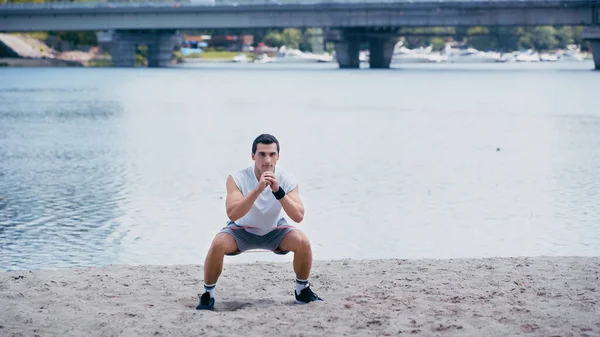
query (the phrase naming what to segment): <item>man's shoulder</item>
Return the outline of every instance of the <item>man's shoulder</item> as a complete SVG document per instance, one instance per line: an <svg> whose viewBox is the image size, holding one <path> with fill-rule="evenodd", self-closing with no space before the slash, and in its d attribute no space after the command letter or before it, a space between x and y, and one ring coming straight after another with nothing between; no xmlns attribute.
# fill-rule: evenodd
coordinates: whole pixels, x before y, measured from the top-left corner
<svg viewBox="0 0 600 337"><path fill-rule="evenodd" d="M298 180L296 176L290 171L288 171L283 168L278 168L279 172L279 176L278 179L286 185L285 187L290 190L295 187L298 183Z"/></svg>
<svg viewBox="0 0 600 337"><path fill-rule="evenodd" d="M246 175L251 171L252 167L250 166L248 167L246 167L235 170L234 171L229 174L234 177L242 175Z"/></svg>
<svg viewBox="0 0 600 337"><path fill-rule="evenodd" d="M246 184L246 183L251 175L252 171L252 167L246 167L244 168L238 169L230 173L229 175L234 181L240 188L242 184Z"/></svg>

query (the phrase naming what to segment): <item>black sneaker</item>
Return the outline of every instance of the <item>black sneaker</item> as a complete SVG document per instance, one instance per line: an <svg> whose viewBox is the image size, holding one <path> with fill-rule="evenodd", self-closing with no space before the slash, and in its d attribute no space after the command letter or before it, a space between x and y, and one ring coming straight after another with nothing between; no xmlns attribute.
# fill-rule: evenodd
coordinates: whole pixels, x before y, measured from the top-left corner
<svg viewBox="0 0 600 337"><path fill-rule="evenodd" d="M214 298L211 298L209 292L205 292L205 293L200 296L199 295L200 301L196 309L197 310L213 310L215 302Z"/></svg>
<svg viewBox="0 0 600 337"><path fill-rule="evenodd" d="M310 286L307 286L301 291L299 295L297 293L294 289L294 292L297 305L298 304L306 304L313 301L317 301L318 300L323 301L323 299L321 298L310 289Z"/></svg>

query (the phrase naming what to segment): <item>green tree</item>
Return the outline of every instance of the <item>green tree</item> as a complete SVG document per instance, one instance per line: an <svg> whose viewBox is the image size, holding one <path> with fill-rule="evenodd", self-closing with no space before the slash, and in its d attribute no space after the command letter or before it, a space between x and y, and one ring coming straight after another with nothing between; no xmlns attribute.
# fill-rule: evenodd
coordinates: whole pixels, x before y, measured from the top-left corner
<svg viewBox="0 0 600 337"><path fill-rule="evenodd" d="M87 46L98 45L97 37L95 32L87 31L81 32L50 32L49 35L52 36L56 36L59 40L69 42L71 45L76 46L82 45Z"/></svg>
<svg viewBox="0 0 600 337"><path fill-rule="evenodd" d="M439 50L443 49L447 38L452 37L455 33L455 27L416 27L414 28L403 28L399 30L399 35L404 36L404 45L408 48L416 48L422 46L427 46L432 45L434 50Z"/></svg>
<svg viewBox="0 0 600 337"><path fill-rule="evenodd" d="M302 32L298 29L294 28L288 28L284 29L281 35L284 43L288 48L298 49L300 44L303 40L303 36Z"/></svg>
<svg viewBox="0 0 600 337"><path fill-rule="evenodd" d="M319 28L306 28L302 33L303 36L299 46L299 50L307 52L314 52L313 47L313 43L318 43L323 44L323 30ZM320 46L319 49L324 48L324 46Z"/></svg>
<svg viewBox="0 0 600 337"><path fill-rule="evenodd" d="M466 30L466 41L468 45L474 48L481 50L494 50L498 49L498 39L495 27L480 27L472 27Z"/></svg>
<svg viewBox="0 0 600 337"><path fill-rule="evenodd" d="M6 0L7 3L42 3L46 2L46 0ZM4 2L3 0L2 2Z"/></svg>
<svg viewBox="0 0 600 337"><path fill-rule="evenodd" d="M276 31L269 31L264 37L262 42L269 46L276 47L280 47L284 45L285 43L284 41L281 33Z"/></svg>
<svg viewBox="0 0 600 337"><path fill-rule="evenodd" d="M519 49L519 41L520 37L517 33L519 27L496 27L496 34L498 41L498 50L505 52L511 51Z"/></svg>
<svg viewBox="0 0 600 337"><path fill-rule="evenodd" d="M560 27L557 31L557 37L559 43L557 47L564 48L568 45L575 43L574 35L574 31L573 27L567 26L562 26L564 27Z"/></svg>
<svg viewBox="0 0 600 337"><path fill-rule="evenodd" d="M517 27L515 31L515 33L519 38L515 49L529 49L534 48L533 34L531 32L531 28L529 27Z"/></svg>
<svg viewBox="0 0 600 337"><path fill-rule="evenodd" d="M293 28L287 28L282 31L276 30L272 30L267 33L262 40L266 45L276 47L280 47L284 45L289 48L298 49L301 43L303 43L304 39L303 33L299 29Z"/></svg>
<svg viewBox="0 0 600 337"><path fill-rule="evenodd" d="M434 37L429 39L429 44L432 45L433 50L438 51L444 49L445 45L446 42L444 38L438 37Z"/></svg>
<svg viewBox="0 0 600 337"><path fill-rule="evenodd" d="M573 29L574 43L579 45L582 46L582 50L587 50L587 44L585 40L583 39L582 35L583 27L581 26L577 26L572 28Z"/></svg>
<svg viewBox="0 0 600 337"><path fill-rule="evenodd" d="M553 27L549 26L542 26L538 27L535 27L532 32L532 38L534 46L538 50L548 50L556 48L559 44L559 41L555 38L556 31Z"/></svg>

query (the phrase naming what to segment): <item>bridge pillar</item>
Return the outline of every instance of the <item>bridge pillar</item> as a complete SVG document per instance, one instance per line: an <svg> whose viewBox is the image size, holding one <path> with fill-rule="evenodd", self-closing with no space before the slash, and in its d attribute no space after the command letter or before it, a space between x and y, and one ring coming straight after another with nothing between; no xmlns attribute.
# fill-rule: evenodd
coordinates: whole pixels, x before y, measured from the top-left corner
<svg viewBox="0 0 600 337"><path fill-rule="evenodd" d="M341 41L335 43L335 48L336 56L340 69L358 69L360 66L359 54L360 50L360 40L354 37L349 37Z"/></svg>
<svg viewBox="0 0 600 337"><path fill-rule="evenodd" d="M108 51L111 56L113 65L115 67L134 67L135 63L136 45L131 36L127 31L103 31L97 33L97 38L100 45Z"/></svg>
<svg viewBox="0 0 600 337"><path fill-rule="evenodd" d="M181 43L179 34L171 31L159 31L147 42L148 48L148 67L167 67L173 56L173 51L175 47Z"/></svg>
<svg viewBox="0 0 600 337"><path fill-rule="evenodd" d="M369 38L369 52L370 56L369 59L370 68L376 69L389 68L391 63L392 58L395 44L398 42L399 38L386 36L381 37L373 37Z"/></svg>
<svg viewBox="0 0 600 337"><path fill-rule="evenodd" d="M362 42L367 42L370 55L370 68L389 68L393 54L394 47L398 39L397 28L381 27L375 27L369 28L361 27L357 28L331 29L327 31L325 36L327 41L335 42L336 57L339 64L340 68L359 68L360 64L359 55Z"/></svg>
<svg viewBox="0 0 600 337"><path fill-rule="evenodd" d="M591 46L593 58L596 70L600 70L600 26L585 26L582 33L582 37L587 40L588 40Z"/></svg>
<svg viewBox="0 0 600 337"><path fill-rule="evenodd" d="M593 58L596 70L600 70L600 39L593 39L595 40L590 40L590 43L592 48Z"/></svg>
<svg viewBox="0 0 600 337"><path fill-rule="evenodd" d="M98 40L101 45L105 46L111 55L114 67L134 67L135 63L137 46L145 44L148 48L148 67L167 67L173 56L173 49L181 42L181 38L178 32L173 30L118 30L116 31L102 32L98 33Z"/></svg>

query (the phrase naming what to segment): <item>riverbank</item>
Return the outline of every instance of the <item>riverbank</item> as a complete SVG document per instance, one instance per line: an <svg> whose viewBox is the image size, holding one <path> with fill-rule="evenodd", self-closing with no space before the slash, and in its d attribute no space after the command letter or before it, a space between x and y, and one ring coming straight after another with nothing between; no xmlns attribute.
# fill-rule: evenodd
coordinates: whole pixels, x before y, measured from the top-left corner
<svg viewBox="0 0 600 337"><path fill-rule="evenodd" d="M0 66L9 67L74 67L83 66L82 62L56 59L40 58L0 58Z"/></svg>
<svg viewBox="0 0 600 337"><path fill-rule="evenodd" d="M0 336L32 335L91 336L161 336L219 335L234 336L264 335L293 336L367 335L378 336L406 335L417 336L505 336L512 335L549 336L596 336L600 334L600 257L540 257L536 258L504 258L436 260L353 260L315 261L310 279L314 290L326 301L295 306L292 295L294 276L291 263L232 264L233 258L228 258L217 288L216 312L196 311L197 295L202 284L202 265L155 266L117 266L47 271L17 271L0 273Z"/></svg>
<svg viewBox="0 0 600 337"><path fill-rule="evenodd" d="M98 46L91 47L87 50L72 50L61 52L55 50L51 48L39 39L25 34L4 34L0 33L0 66L19 67L61 67L106 65L110 60L110 55L102 51Z"/></svg>

